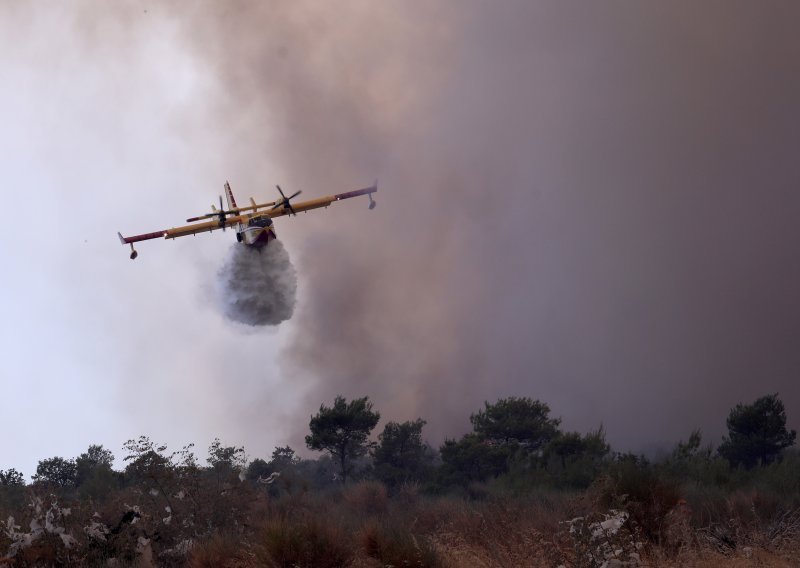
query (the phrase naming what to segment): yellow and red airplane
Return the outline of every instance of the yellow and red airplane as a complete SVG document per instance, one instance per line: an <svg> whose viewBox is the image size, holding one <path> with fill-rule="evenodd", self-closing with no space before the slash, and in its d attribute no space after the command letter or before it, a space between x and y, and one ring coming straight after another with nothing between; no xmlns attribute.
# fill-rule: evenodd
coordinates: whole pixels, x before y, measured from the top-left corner
<svg viewBox="0 0 800 568"><path fill-rule="evenodd" d="M377 191L377 182L372 186L358 190L322 197L294 204L290 201L302 192L298 191L289 197L285 196L280 186L276 186L281 197L272 202L258 204L250 197L250 206L238 207L228 182L224 185L228 209L223 208L221 195L219 209L212 205L212 212L185 220L189 225L127 237L117 233L122 244L129 244L131 248L130 258L134 259L139 255L132 243L157 238L172 239L226 228L236 226L236 240L244 245L260 249L276 238L273 218L326 207L337 201L367 194L369 201L369 209L373 209L376 204L371 195Z"/></svg>

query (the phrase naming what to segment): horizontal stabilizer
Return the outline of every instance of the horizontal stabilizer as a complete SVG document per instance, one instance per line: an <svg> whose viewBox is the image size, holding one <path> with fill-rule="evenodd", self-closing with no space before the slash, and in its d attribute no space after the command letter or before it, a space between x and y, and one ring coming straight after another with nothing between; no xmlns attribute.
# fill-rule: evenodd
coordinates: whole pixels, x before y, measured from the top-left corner
<svg viewBox="0 0 800 568"><path fill-rule="evenodd" d="M334 196L336 200L340 200L355 197L362 195L368 195L377 192L377 180L372 186L365 188L357 190L344 193L338 194Z"/></svg>

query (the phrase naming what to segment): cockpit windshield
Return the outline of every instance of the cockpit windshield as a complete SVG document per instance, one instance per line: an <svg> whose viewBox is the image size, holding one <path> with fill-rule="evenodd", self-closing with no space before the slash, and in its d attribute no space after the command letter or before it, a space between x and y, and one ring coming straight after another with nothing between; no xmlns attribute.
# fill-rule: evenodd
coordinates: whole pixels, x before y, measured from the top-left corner
<svg viewBox="0 0 800 568"><path fill-rule="evenodd" d="M267 215L261 215L263 216L252 217L248 222L248 227L260 227L262 228L271 226L272 222L271 218Z"/></svg>

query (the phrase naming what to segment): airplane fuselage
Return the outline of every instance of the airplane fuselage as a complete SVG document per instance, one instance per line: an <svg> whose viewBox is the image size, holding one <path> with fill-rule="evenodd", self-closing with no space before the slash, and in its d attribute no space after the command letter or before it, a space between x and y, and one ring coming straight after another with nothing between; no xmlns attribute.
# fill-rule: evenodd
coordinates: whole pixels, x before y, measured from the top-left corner
<svg viewBox="0 0 800 568"><path fill-rule="evenodd" d="M268 214L257 214L249 217L247 223L241 223L238 228L236 236L237 241L245 245L260 249L276 238L275 228L271 218Z"/></svg>

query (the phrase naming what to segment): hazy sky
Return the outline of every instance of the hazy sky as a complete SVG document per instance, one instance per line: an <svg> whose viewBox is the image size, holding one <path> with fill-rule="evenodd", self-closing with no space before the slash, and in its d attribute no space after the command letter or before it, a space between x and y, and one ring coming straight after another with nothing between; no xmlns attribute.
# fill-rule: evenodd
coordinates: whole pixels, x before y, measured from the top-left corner
<svg viewBox="0 0 800 568"><path fill-rule="evenodd" d="M466 432L469 413L502 396L529 396L547 402L566 428L587 431L603 423L614 448L638 450L671 445L697 427L716 441L732 405L779 391L793 427L800 425L800 257L800 159L800 40L797 3L338 2L136 3L6 3L0 9L0 164L5 220L0 226L2 353L0 409L8 432L0 453L0 468L16 467L29 476L42 457L76 455L98 442L120 454L123 441L143 433L176 449L190 441L205 449L215 436L266 458L276 444L300 448L310 415L336 395L371 397L386 420L425 418L431 442ZM279 327L254 330L228 323L214 304L214 280L233 238L232 232L141 244L134 263L115 235L166 229L207 210L228 179L238 199L271 200L275 182L308 198L366 186L379 178L376 210L360 199L277 222L278 233L298 269L296 317Z"/></svg>

